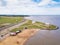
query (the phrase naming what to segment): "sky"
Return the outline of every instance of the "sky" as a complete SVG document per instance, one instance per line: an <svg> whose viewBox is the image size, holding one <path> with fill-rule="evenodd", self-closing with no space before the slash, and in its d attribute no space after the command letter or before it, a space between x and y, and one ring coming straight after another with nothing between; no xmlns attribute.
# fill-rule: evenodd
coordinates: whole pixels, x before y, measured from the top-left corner
<svg viewBox="0 0 60 45"><path fill-rule="evenodd" d="M60 15L60 0L0 0L0 14L1 14L4 15L2 14L9 15Z"/></svg>

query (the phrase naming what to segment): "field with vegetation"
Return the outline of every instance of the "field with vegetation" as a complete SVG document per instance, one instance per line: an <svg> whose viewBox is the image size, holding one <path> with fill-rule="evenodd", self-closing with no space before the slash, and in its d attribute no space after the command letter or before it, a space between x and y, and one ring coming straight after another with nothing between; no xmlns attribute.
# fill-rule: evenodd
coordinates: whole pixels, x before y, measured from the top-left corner
<svg viewBox="0 0 60 45"><path fill-rule="evenodd" d="M27 27L27 29L37 29L48 30L52 30L56 29L56 26L54 25L48 24L50 25L44 24L46 23L38 22L32 23L31 19L30 21L29 19L28 22L22 25L18 28L13 29L11 32L14 32L18 30L22 30L26 28L24 27Z"/></svg>
<svg viewBox="0 0 60 45"><path fill-rule="evenodd" d="M4 16L0 16L0 26L12 24L17 23L23 20L23 17L12 17Z"/></svg>

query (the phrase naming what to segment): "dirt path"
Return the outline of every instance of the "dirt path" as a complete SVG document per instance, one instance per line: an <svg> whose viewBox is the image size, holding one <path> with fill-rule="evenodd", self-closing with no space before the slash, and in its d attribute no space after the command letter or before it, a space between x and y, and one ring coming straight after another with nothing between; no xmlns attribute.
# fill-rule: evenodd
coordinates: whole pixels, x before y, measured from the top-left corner
<svg viewBox="0 0 60 45"><path fill-rule="evenodd" d="M16 36L12 36L8 37L4 40L1 42L0 41L0 45L24 45L25 42L38 31L40 29L27 29L17 35Z"/></svg>

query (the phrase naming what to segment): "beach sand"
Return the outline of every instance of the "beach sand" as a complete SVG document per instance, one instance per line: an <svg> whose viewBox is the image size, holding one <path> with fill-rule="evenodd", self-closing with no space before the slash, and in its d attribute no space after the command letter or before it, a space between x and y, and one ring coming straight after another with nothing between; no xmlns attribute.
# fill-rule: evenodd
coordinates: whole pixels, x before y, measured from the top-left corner
<svg viewBox="0 0 60 45"><path fill-rule="evenodd" d="M24 45L25 42L38 31L40 29L24 29L22 32L15 36L10 36L5 39L1 42L0 41L0 45Z"/></svg>

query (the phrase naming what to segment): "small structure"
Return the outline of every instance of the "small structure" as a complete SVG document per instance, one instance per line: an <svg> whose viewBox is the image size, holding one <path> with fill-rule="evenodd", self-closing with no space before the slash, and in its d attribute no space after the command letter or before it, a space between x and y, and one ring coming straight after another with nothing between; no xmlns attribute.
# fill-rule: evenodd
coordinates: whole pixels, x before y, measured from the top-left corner
<svg viewBox="0 0 60 45"><path fill-rule="evenodd" d="M33 24L37 21L32 21L32 25Z"/></svg>
<svg viewBox="0 0 60 45"><path fill-rule="evenodd" d="M30 17L23 17L26 19L30 19Z"/></svg>
<svg viewBox="0 0 60 45"><path fill-rule="evenodd" d="M27 29L27 27L23 28L26 29Z"/></svg>
<svg viewBox="0 0 60 45"><path fill-rule="evenodd" d="M2 38L4 35L1 35Z"/></svg>
<svg viewBox="0 0 60 45"><path fill-rule="evenodd" d="M50 23L45 23L47 28L45 29L49 30Z"/></svg>
<svg viewBox="0 0 60 45"><path fill-rule="evenodd" d="M49 27L50 23L45 23L47 27L48 25Z"/></svg>

